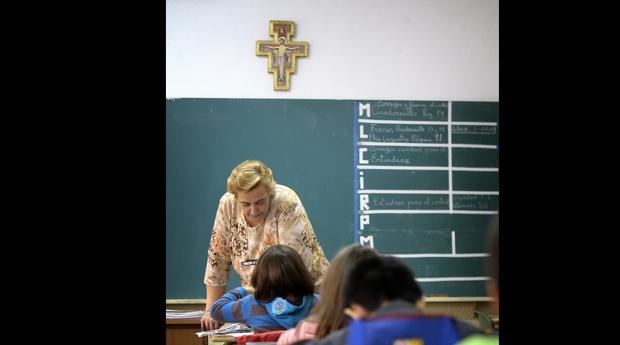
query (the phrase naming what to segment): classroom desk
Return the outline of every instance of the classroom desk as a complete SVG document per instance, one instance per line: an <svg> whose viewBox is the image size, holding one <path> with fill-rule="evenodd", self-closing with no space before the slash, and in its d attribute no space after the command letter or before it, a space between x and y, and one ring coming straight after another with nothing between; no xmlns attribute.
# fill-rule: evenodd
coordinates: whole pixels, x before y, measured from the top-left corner
<svg viewBox="0 0 620 345"><path fill-rule="evenodd" d="M199 338L194 333L201 331L200 323L200 319L166 319L166 345L208 345L207 337Z"/></svg>
<svg viewBox="0 0 620 345"><path fill-rule="evenodd" d="M465 320L475 320L474 311L477 310L481 310L488 313L492 302L491 297L434 297L425 297L426 303L425 309L429 312L448 314L454 317Z"/></svg>
<svg viewBox="0 0 620 345"><path fill-rule="evenodd" d="M208 343L211 345L219 345L232 344L236 344L236 340L234 337L226 335L212 335L207 337L209 338Z"/></svg>

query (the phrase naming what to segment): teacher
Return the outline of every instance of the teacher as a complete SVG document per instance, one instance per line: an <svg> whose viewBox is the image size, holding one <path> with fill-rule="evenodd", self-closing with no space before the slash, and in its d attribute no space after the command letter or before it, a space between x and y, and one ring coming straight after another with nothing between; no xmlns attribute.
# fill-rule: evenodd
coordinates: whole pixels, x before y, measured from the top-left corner
<svg viewBox="0 0 620 345"><path fill-rule="evenodd" d="M201 320L201 327L203 331L219 328L221 324L210 318L209 311L212 303L224 294L228 281L231 264L239 276L242 287L251 288L250 279L258 258L269 247L278 244L283 244L293 248L300 254L317 287L322 283L322 277L329 263L315 235L311 224L300 199L293 190L283 185L277 184L273 178L271 169L258 160L246 160L233 169L227 181L227 192L221 197L217 211L210 242L204 281L206 288L206 306L205 313Z"/></svg>

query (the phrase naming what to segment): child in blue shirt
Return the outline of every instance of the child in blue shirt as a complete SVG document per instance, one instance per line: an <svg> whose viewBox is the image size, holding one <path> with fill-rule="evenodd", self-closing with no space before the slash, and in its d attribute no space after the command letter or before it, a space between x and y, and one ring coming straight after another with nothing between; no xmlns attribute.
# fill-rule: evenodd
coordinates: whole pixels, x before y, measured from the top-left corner
<svg viewBox="0 0 620 345"><path fill-rule="evenodd" d="M212 304L210 311L211 318L219 322L233 322L247 324L257 333L294 328L298 321L306 317L311 309L318 301L318 295L314 294L314 282L301 257L294 249L284 245L275 245L268 248L259 258L251 278L251 283L254 288L254 294L242 287L238 287L228 292Z"/></svg>

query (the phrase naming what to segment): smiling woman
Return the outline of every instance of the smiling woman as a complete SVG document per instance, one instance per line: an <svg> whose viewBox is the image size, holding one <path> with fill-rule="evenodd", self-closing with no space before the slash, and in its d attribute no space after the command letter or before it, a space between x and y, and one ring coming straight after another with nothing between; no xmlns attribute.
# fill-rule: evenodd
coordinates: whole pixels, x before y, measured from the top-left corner
<svg viewBox="0 0 620 345"><path fill-rule="evenodd" d="M258 259L269 247L279 244L284 244L296 250L300 255L312 278L315 285L319 286L328 263L322 248L316 237L301 200L293 190L283 185L276 184L270 168L260 161L250 160L241 163L233 169L227 181L227 193L221 197L215 220L208 252L208 259L204 280L207 294L205 314L201 321L202 330L207 330L219 327L219 323L210 318L209 310L213 302L222 296L227 284L231 264L239 276L242 288L252 288L250 280Z"/></svg>

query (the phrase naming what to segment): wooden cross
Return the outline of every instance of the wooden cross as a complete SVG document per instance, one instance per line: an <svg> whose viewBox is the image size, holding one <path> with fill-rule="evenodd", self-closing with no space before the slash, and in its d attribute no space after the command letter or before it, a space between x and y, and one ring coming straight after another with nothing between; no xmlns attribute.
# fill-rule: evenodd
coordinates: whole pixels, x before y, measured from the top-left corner
<svg viewBox="0 0 620 345"><path fill-rule="evenodd" d="M290 74L296 72L296 57L306 57L308 54L308 43L303 41L299 42L291 42L290 37L295 35L295 25L293 21L283 21L271 20L269 26L269 35L275 39L266 41L260 40L256 41L256 56L268 56L268 72L273 74L273 82L274 90L290 90Z"/></svg>

